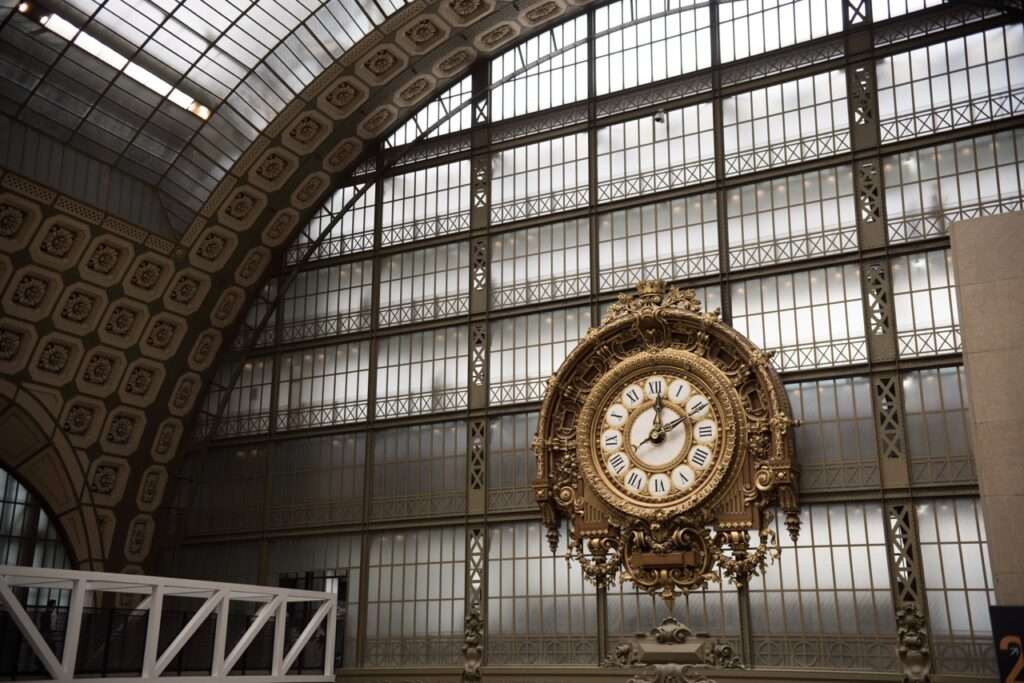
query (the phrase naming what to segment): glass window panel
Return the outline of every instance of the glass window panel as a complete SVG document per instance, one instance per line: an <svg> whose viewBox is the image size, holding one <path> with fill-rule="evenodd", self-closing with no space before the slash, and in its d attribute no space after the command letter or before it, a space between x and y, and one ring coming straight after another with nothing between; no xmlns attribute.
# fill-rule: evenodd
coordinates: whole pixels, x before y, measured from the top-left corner
<svg viewBox="0 0 1024 683"><path fill-rule="evenodd" d="M642 279L660 279L674 281L717 273L719 269L717 217L717 202L714 192L620 210L600 215L598 221L599 286L604 290L631 288Z"/></svg>
<svg viewBox="0 0 1024 683"><path fill-rule="evenodd" d="M587 147L587 133L579 133L508 149L495 153L492 158L490 222L497 224L587 206L589 200Z"/></svg>
<svg viewBox="0 0 1024 683"><path fill-rule="evenodd" d="M237 363L223 362L218 369L215 380L208 388L204 404L204 412L198 420L198 434L210 438L266 433L270 426L271 392L274 370L273 357L263 357L250 360L239 370ZM212 433L215 428L213 422L226 391L221 388L229 385L237 370L238 375L230 392L216 427L216 433Z"/></svg>
<svg viewBox="0 0 1024 683"><path fill-rule="evenodd" d="M777 263L787 263L819 256L856 250L858 245L853 176L850 166L841 166L742 186L726 191L730 268L735 270Z"/></svg>
<svg viewBox="0 0 1024 683"><path fill-rule="evenodd" d="M497 56L491 61L491 84L496 83L531 64L535 65L493 89L491 93L491 119L497 121L571 103L586 98L588 78L587 69L587 17L583 15L544 31L512 49Z"/></svg>
<svg viewBox="0 0 1024 683"><path fill-rule="evenodd" d="M796 450L800 457L800 487L802 491L829 491L859 489L877 489L880 480L870 378L866 377L853 377L799 382L785 385L794 417L801 422L794 432Z"/></svg>
<svg viewBox="0 0 1024 683"><path fill-rule="evenodd" d="M933 654L937 670L984 675L995 675L995 660L987 605L994 602L995 596L981 510L977 499L969 498L923 500L915 505L919 527L925 590L928 606Z"/></svg>
<svg viewBox="0 0 1024 683"><path fill-rule="evenodd" d="M1024 82L1024 25L1016 24L998 27L879 59L876 65L880 133L882 142L908 139L1016 115L1024 109L1021 94Z"/></svg>
<svg viewBox="0 0 1024 683"><path fill-rule="evenodd" d="M360 261L349 263L322 267L297 273L278 308L280 320L280 342L288 342L346 334L369 328L372 291L372 261Z"/></svg>
<svg viewBox="0 0 1024 683"><path fill-rule="evenodd" d="M966 375L961 366L955 366L906 372L902 377L908 453L910 458L912 483L932 484L976 481L973 458L968 437Z"/></svg>
<svg viewBox="0 0 1024 683"><path fill-rule="evenodd" d="M463 527L442 527L427 529L413 529L372 534L369 543L366 642L366 666L373 667L416 666L456 666L463 662L465 585L465 532Z"/></svg>
<svg viewBox="0 0 1024 683"><path fill-rule="evenodd" d="M890 18L915 12L930 7L937 6L942 4L947 0L871 0L871 5L872 19L876 22L883 21Z"/></svg>
<svg viewBox="0 0 1024 683"><path fill-rule="evenodd" d="M465 512L467 434L465 421L392 428L375 434L372 486L373 490L370 512L371 519L419 518Z"/></svg>
<svg viewBox="0 0 1024 683"><path fill-rule="evenodd" d="M468 230L470 202L469 189L469 160L439 165L385 178L382 182L383 207L381 245L388 246Z"/></svg>
<svg viewBox="0 0 1024 683"><path fill-rule="evenodd" d="M688 0L673 0L653 2L637 2L633 0L621 0L595 9L595 63L598 96L711 67L712 50L711 45L710 12L709 4Z"/></svg>
<svg viewBox="0 0 1024 683"><path fill-rule="evenodd" d="M182 497L188 501L185 517L186 530L191 537L212 534L249 533L259 531L263 526L266 503L265 499L267 470L267 459L270 455L270 447L256 446L238 446L211 449L201 457L190 456L184 461L187 494Z"/></svg>
<svg viewBox="0 0 1024 683"><path fill-rule="evenodd" d="M299 588L341 593L340 599L337 638L343 639L340 650L342 665L349 667L355 665L360 574L361 538L357 535L332 534L327 536L280 538L269 540L267 550L267 567L269 576L276 577L277 584L294 583Z"/></svg>
<svg viewBox="0 0 1024 683"><path fill-rule="evenodd" d="M951 250L946 249L892 257L891 261L894 310L900 357L913 357L958 352L961 348L958 307L953 273Z"/></svg>
<svg viewBox="0 0 1024 683"><path fill-rule="evenodd" d="M276 424L279 430L305 428L362 421L366 419L368 394L370 343L365 341L304 349L283 354L279 357L280 371L278 390L278 411Z"/></svg>
<svg viewBox="0 0 1024 683"><path fill-rule="evenodd" d="M803 505L800 512L802 528L799 540L795 544L777 518L773 525L782 548L780 557L750 583L751 618L754 646L758 664L767 668L801 666L882 671L894 671L899 665L895 650L890 644L896 636L896 625L885 552L882 509L879 503L839 503Z"/></svg>
<svg viewBox="0 0 1024 683"><path fill-rule="evenodd" d="M320 207L309 224L300 231L286 253L286 263L291 264L299 262L303 256L311 247L311 243L317 239L323 231L329 230L329 234L317 248L311 258L316 259L328 258L373 248L373 230L375 189L372 183L370 187L347 212L341 211L362 186L351 186L338 189L324 205ZM330 227L335 220L339 221Z"/></svg>
<svg viewBox="0 0 1024 683"><path fill-rule="evenodd" d="M468 241L408 251L382 258L380 268L380 326L390 326L445 318L468 314L469 308L470 274L469 270L470 248Z"/></svg>
<svg viewBox="0 0 1024 683"><path fill-rule="evenodd" d="M268 504L270 509L266 524L271 528L290 528L313 527L329 523L345 523L358 522L362 520L364 468L366 448L366 434L361 432L349 433L281 441L274 444L269 471L272 481Z"/></svg>
<svg viewBox="0 0 1024 683"><path fill-rule="evenodd" d="M468 379L469 353L468 332L465 325L381 338L378 351L376 417L383 418L436 413L464 409L468 406Z"/></svg>
<svg viewBox="0 0 1024 683"><path fill-rule="evenodd" d="M715 174L713 116L711 103L703 103L614 124L597 129L597 144L598 202L605 202L714 180Z"/></svg>
<svg viewBox="0 0 1024 683"><path fill-rule="evenodd" d="M72 568L68 550L50 517L37 498L8 471L0 466L0 564L65 569ZM69 598L68 591L49 591L41 589L32 589L25 606L46 605L50 599L58 599L58 604L66 605Z"/></svg>
<svg viewBox="0 0 1024 683"><path fill-rule="evenodd" d="M771 362L781 371L862 363L867 361L859 267L855 265L844 265L767 277L734 283L731 288L733 326L765 350L776 352Z"/></svg>
<svg viewBox="0 0 1024 683"><path fill-rule="evenodd" d="M723 98L723 146L726 176L733 176L818 158L830 157L848 151L850 146L845 74L842 70L833 70Z"/></svg>
<svg viewBox="0 0 1024 683"><path fill-rule="evenodd" d="M889 242L903 242L947 234L951 223L962 220L1020 210L1024 193L1024 130L1017 129L887 156L883 161L886 192L885 203Z"/></svg>
<svg viewBox="0 0 1024 683"><path fill-rule="evenodd" d="M597 660L597 608L595 587L585 581L579 563L564 561L566 533L564 529L554 553L549 546L544 526L533 522L516 522L490 525L487 550L488 601L487 606L488 662L501 665L591 664Z"/></svg>
<svg viewBox="0 0 1024 683"><path fill-rule="evenodd" d="M578 219L503 233L491 238L490 248L491 274L490 287L492 308L503 308L544 301L560 300L588 294L590 290L590 266L589 223L588 219Z"/></svg>
<svg viewBox="0 0 1024 683"><path fill-rule="evenodd" d="M446 117L471 99L472 91L471 76L466 76L433 99L400 127L392 133L384 144L389 147L399 147L413 142L420 134ZM468 129L471 125L472 107L467 105L424 138L428 139Z"/></svg>
<svg viewBox="0 0 1024 683"><path fill-rule="evenodd" d="M542 399L548 379L591 326L589 305L569 309L523 315L492 322L490 329L489 375L490 379L490 404L497 405L538 401Z"/></svg>
<svg viewBox="0 0 1024 683"><path fill-rule="evenodd" d="M778 49L842 31L844 4L841 0L731 0L719 4L719 45L721 62L725 63Z"/></svg>
<svg viewBox="0 0 1024 683"><path fill-rule="evenodd" d="M536 430L537 413L521 413L492 419L489 424L489 439L487 447L487 511L516 510L534 510L536 506L532 485L535 477L535 457L531 447Z"/></svg>

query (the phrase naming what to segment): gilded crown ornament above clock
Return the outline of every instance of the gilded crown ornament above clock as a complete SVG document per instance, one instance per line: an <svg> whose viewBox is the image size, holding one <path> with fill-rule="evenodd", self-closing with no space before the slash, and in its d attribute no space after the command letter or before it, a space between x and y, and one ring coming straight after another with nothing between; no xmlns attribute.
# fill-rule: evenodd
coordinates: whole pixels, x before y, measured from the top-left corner
<svg viewBox="0 0 1024 683"><path fill-rule="evenodd" d="M785 393L768 355L719 318L718 310L704 313L692 290L669 289L660 281L640 282L635 296L621 295L597 328L592 328L549 381L533 446L538 461L535 492L553 549L557 544L563 519L568 521L568 556L580 562L586 578L601 587L621 578L669 601L724 575L741 587L779 552L772 521L776 507L785 516L784 523L795 542L799 531L797 469L794 460L791 413Z"/></svg>

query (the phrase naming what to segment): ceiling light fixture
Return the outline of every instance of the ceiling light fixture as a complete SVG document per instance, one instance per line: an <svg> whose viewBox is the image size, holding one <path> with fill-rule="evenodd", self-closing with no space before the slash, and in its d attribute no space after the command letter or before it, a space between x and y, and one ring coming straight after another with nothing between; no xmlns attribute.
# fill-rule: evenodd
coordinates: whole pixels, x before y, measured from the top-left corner
<svg viewBox="0 0 1024 683"><path fill-rule="evenodd" d="M156 93L206 121L212 113L210 109L184 92L174 87L152 72L127 58L55 13L42 13L46 10L37 12L31 2L22 2L18 7L19 12L33 18L41 25L114 68Z"/></svg>

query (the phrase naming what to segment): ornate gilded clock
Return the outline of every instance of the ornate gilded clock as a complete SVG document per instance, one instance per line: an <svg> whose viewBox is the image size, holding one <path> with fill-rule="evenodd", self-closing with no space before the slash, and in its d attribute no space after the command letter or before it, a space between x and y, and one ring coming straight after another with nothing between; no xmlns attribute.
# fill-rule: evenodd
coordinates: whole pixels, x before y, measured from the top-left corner
<svg viewBox="0 0 1024 683"><path fill-rule="evenodd" d="M785 514L785 524L795 541L799 526L790 412L785 393L767 354L719 319L718 312L704 312L691 290L668 289L658 281L639 283L637 296L621 295L599 327L591 329L549 381L534 443L538 475L534 490L554 548L564 518L569 522L569 555L580 561L586 576L597 585L609 585L618 575L670 601L680 593L700 588L720 572L741 586L777 552L769 509L776 506ZM759 536L753 545L751 531Z"/></svg>

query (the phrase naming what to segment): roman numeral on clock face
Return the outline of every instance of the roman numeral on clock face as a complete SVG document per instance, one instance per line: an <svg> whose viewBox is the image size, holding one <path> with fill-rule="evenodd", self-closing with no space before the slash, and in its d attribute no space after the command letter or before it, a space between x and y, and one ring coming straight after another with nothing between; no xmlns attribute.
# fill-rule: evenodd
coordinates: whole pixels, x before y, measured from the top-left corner
<svg viewBox="0 0 1024 683"><path fill-rule="evenodd" d="M641 470L634 468L627 473L625 482L627 486L637 491L642 491L647 482L647 476Z"/></svg>
<svg viewBox="0 0 1024 683"><path fill-rule="evenodd" d="M623 453L619 452L614 454L608 461L608 468L617 476L621 476L623 472L627 469L629 463L626 457Z"/></svg>
<svg viewBox="0 0 1024 683"><path fill-rule="evenodd" d="M695 446L690 453L690 460L693 465L701 469L705 468L711 460L712 453L709 449L703 446Z"/></svg>

